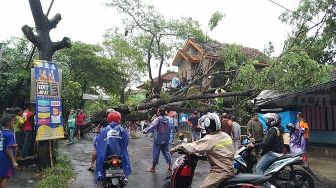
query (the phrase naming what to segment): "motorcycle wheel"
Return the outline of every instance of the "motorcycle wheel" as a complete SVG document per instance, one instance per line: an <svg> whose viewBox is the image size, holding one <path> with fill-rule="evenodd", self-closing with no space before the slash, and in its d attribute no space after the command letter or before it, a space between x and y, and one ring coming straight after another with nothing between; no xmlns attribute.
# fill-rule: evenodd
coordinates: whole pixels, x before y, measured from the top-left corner
<svg viewBox="0 0 336 188"><path fill-rule="evenodd" d="M277 176L276 180L272 182L272 184L279 188L314 188L314 181L310 174L307 171L299 169L296 169L291 172L287 170L285 170L279 173Z"/></svg>
<svg viewBox="0 0 336 188"><path fill-rule="evenodd" d="M106 181L103 181L102 186L104 188L123 188L124 186L119 184L117 185L112 185L112 184L109 179L109 181L104 180Z"/></svg>
<svg viewBox="0 0 336 188"><path fill-rule="evenodd" d="M170 179L168 182L168 180L164 182L166 183L163 184L163 188L171 188L172 187Z"/></svg>

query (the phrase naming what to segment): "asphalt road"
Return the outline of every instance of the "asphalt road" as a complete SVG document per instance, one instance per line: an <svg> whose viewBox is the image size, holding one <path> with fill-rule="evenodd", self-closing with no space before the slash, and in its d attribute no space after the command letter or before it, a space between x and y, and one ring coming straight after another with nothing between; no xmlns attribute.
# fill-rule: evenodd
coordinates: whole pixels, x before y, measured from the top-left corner
<svg viewBox="0 0 336 188"><path fill-rule="evenodd" d="M152 140L149 136L147 137L139 133L139 139L131 139L128 147L131 162L132 170L132 174L130 175L127 187L148 188L157 188L162 187L165 178L168 177L170 172L167 169L167 165L162 155L160 157L159 163L155 173L145 172L151 166L152 160ZM80 140L76 144L70 145L65 145L61 146L63 151L69 155L72 160L72 163L76 174L76 178L69 187L76 188L99 187L96 183L95 178L95 174L91 172L87 171L90 161L90 156L93 149L92 139L93 135L89 135ZM200 161L196 170L194 178L193 187L199 187L199 186L207 174L209 167L208 163L205 161ZM178 156L178 154L173 154L173 162Z"/></svg>
<svg viewBox="0 0 336 188"><path fill-rule="evenodd" d="M162 187L165 178L169 176L169 171L167 171L167 165L162 155L161 156L155 173L150 173L145 171L151 166L152 160L152 140L149 136L147 137L140 133L138 133L139 139L131 139L128 148L131 161L132 171L127 187L134 188L132 187L143 188L158 188ZM62 150L67 153L71 157L74 169L76 173L76 178L70 186L73 188L78 188L99 187L96 183L94 173L87 171L89 165L91 153L93 149L92 139L93 135L89 134L75 144L73 145L67 145L61 146ZM202 182L208 173L209 167L208 162L200 160L196 169L192 187L199 187ZM315 187L320 188L328 188L335 187L335 185L328 182L329 181L315 179ZM172 162L174 162L178 155L174 153Z"/></svg>

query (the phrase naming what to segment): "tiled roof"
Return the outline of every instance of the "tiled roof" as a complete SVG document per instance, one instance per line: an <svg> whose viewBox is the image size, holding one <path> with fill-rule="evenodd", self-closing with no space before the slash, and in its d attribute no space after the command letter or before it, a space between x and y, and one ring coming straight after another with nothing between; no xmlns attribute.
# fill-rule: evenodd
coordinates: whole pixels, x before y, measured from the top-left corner
<svg viewBox="0 0 336 188"><path fill-rule="evenodd" d="M176 72L168 72L161 75L161 77L162 80L166 80L169 81L173 79L171 78L178 76L178 73ZM155 82L159 81L158 80L158 77L157 76L156 78L152 80Z"/></svg>
<svg viewBox="0 0 336 188"><path fill-rule="evenodd" d="M205 42L201 43L193 39L189 39L191 40L195 43L199 45L201 48L205 50L205 52L209 54L209 55L216 56L220 55L219 52L219 50L224 48L230 45L231 44L225 43L221 43L217 41L213 40L209 40ZM259 56L263 56L268 59L268 57L263 53L257 49L248 47L242 47L242 52L249 56L253 58L255 58Z"/></svg>

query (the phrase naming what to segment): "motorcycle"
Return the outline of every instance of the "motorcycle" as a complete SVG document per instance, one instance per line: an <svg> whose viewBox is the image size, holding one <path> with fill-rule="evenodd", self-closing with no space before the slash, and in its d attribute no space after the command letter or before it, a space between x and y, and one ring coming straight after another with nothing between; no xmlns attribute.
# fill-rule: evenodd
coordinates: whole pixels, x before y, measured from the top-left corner
<svg viewBox="0 0 336 188"><path fill-rule="evenodd" d="M127 185L127 179L125 175L124 174L122 167L122 159L120 156L112 155L108 157L104 161L105 177L102 181L102 184L104 188L121 188Z"/></svg>
<svg viewBox="0 0 336 188"><path fill-rule="evenodd" d="M291 187L295 188L299 187L314 188L314 182L311 176L308 172L303 169L294 168L294 166L300 164L303 158L299 155L286 155L272 164L268 169L263 175L249 174L239 174L232 177L222 182L218 187L221 188L240 188L271 187L269 188L278 187ZM195 169L197 165L199 159L204 161L204 156L199 155L195 154L189 154L184 151L178 151L178 153L183 155L177 158L173 165L172 175L166 179L166 181L163 187L166 188L187 188L191 187L193 179ZM286 169L290 166L290 170Z"/></svg>
<svg viewBox="0 0 336 188"><path fill-rule="evenodd" d="M253 173L253 167L257 162L257 158L252 154L253 148L249 148L248 145L250 143L250 139L248 135L242 135L242 140L241 145L242 145L236 152L234 156L234 164L235 174L244 173Z"/></svg>

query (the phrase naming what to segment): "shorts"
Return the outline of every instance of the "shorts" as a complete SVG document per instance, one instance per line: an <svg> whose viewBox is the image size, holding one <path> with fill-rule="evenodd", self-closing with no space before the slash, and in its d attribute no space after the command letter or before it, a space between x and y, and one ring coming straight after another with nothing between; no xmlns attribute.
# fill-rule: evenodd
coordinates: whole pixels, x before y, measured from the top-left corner
<svg viewBox="0 0 336 188"><path fill-rule="evenodd" d="M13 166L0 166L0 178L8 178L12 177L14 173L13 174L14 170Z"/></svg>
<svg viewBox="0 0 336 188"><path fill-rule="evenodd" d="M19 150L21 150L23 145L24 140L23 137L23 133L21 132L15 132L15 137L16 143L18 147Z"/></svg>
<svg viewBox="0 0 336 188"><path fill-rule="evenodd" d="M80 125L76 125L76 128L77 132L80 131L82 131L83 128L82 127L84 126Z"/></svg>

